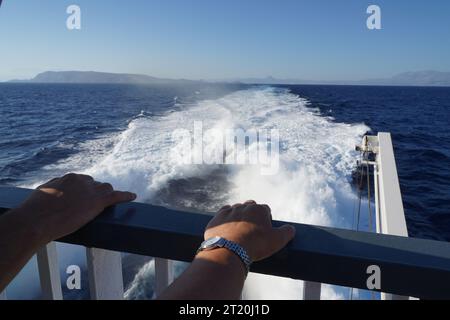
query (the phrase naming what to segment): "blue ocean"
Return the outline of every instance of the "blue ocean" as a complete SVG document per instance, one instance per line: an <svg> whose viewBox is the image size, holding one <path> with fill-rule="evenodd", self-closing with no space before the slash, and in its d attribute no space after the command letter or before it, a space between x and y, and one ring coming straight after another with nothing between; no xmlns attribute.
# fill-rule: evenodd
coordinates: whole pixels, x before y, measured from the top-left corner
<svg viewBox="0 0 450 320"><path fill-rule="evenodd" d="M213 211L227 203L253 199L270 205L276 219L289 221L350 228L354 225L354 206L357 196L352 180L357 158L354 148L366 133L391 132L393 140L408 228L411 237L450 241L450 88L345 86L210 84L200 82L182 86L47 84L0 84L0 185L35 187L52 177L71 172L87 173L99 180L108 181L118 188L138 193L138 201L200 211ZM215 129L238 128L277 129L280 133L280 167L277 175L263 176L251 166L226 167L213 165L182 166L172 160L171 151L179 147L170 137L173 131L180 128L192 129L194 121L202 121L205 127ZM244 291L248 298L261 299L285 297L296 298L300 291L293 280L251 275ZM130 258L126 275L127 298L145 298L145 275L152 272L151 261ZM60 245L62 263L82 260L82 249ZM11 291L12 298L25 281L32 279L31 270L36 267L31 263L19 276ZM324 285L325 298L342 298L342 291ZM279 290L268 290L275 285Z"/></svg>

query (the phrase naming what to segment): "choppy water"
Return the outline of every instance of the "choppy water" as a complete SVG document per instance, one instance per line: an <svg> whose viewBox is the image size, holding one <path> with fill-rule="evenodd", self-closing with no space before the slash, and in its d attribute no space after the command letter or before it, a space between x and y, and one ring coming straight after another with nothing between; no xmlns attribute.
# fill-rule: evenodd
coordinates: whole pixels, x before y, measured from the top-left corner
<svg viewBox="0 0 450 320"><path fill-rule="evenodd" d="M356 200L350 178L356 159L354 147L368 130L392 132L410 235L415 236L449 240L450 236L450 181L449 177L450 151L450 88L404 88L309 86L286 86L202 85L182 88L108 85L50 85L0 84L0 184L34 186L50 177L72 171L88 173L98 179L111 182L115 187L136 192L140 201L200 210L212 211L226 203L252 199L271 205L275 219L349 228L353 225L353 207ZM173 130L181 128L192 130L194 121L202 121L206 129L277 129L280 133L280 166L277 175L262 176L258 168L253 166L183 165L174 160L171 152L180 146L170 137ZM244 294L251 298L299 298L301 282L251 274ZM142 279L150 277L153 268L148 263L130 285L129 297L142 297ZM65 248L60 248L63 261L79 260L81 250ZM328 298L342 298L342 291L326 286L323 295ZM213 146L219 142L213 138L208 143ZM24 271L22 282L30 277Z"/></svg>

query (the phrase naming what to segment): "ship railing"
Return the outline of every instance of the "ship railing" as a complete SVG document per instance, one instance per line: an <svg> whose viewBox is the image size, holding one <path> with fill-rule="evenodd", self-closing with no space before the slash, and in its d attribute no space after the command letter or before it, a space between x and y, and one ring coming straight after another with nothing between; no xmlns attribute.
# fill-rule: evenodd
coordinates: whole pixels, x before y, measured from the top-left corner
<svg viewBox="0 0 450 320"><path fill-rule="evenodd" d="M365 137L361 149L375 153L375 179L377 233L357 231L301 224L293 224L297 231L295 239L285 248L270 258L253 264L251 272L300 280L304 280L303 293L298 295L307 300L320 300L322 283L381 292L384 299L395 299L405 297L415 297L423 299L450 299L450 243L424 239L408 238L390 134L380 134L376 137ZM210 219L210 215L180 211L139 203L128 203L109 208L96 219L77 232L57 241L84 246L86 250L89 290L91 299L124 299L121 251L155 258L155 296L159 295L173 280L173 261L191 262L203 237L203 231ZM55 241L40 249L37 255L38 268L43 299L63 299L62 283ZM0 208L2 213L17 206L30 194L31 190L11 187L0 187ZM373 270L379 270L379 287L374 288L370 286ZM275 227L285 222L273 221ZM6 300L7 290L0 296Z"/></svg>
<svg viewBox="0 0 450 320"><path fill-rule="evenodd" d="M382 234L395 235L397 236L408 237L408 233L401 192L397 169L395 159L392 139L390 133L380 133L376 136L365 136L361 145L356 148L364 154L362 163L359 166L373 167L373 180L369 179L370 183L369 188L373 187L374 192L376 232ZM388 294L390 293L382 293L380 297L384 300L405 300L410 297ZM371 159L370 155L373 155L375 161L370 161Z"/></svg>

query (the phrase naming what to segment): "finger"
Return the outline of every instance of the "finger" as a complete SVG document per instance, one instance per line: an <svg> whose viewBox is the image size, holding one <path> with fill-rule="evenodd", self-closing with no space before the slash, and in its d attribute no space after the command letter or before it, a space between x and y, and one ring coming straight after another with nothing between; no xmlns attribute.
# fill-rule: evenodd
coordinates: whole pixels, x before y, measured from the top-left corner
<svg viewBox="0 0 450 320"><path fill-rule="evenodd" d="M118 191L114 191L110 193L105 197L106 205L107 206L111 206L120 203L129 202L135 200L137 196L135 193L129 192Z"/></svg>
<svg viewBox="0 0 450 320"><path fill-rule="evenodd" d="M252 200L247 200L249 201L244 202L244 205L256 205L257 204L256 201Z"/></svg>
<svg viewBox="0 0 450 320"><path fill-rule="evenodd" d="M240 207L243 205L240 203L236 203L238 204L235 204L230 208L235 209Z"/></svg>
<svg viewBox="0 0 450 320"><path fill-rule="evenodd" d="M38 187L37 188L37 189L44 188L49 186L53 183L59 180L61 178L54 178L52 179L47 182L43 184Z"/></svg>
<svg viewBox="0 0 450 320"><path fill-rule="evenodd" d="M94 179L90 176L82 174L70 173L68 173L61 178L64 180L72 180L76 179L88 181L93 181Z"/></svg>
<svg viewBox="0 0 450 320"><path fill-rule="evenodd" d="M232 207L230 205L226 205L222 207L218 212L227 211L231 209Z"/></svg>
<svg viewBox="0 0 450 320"><path fill-rule="evenodd" d="M72 179L78 176L76 175L78 174L72 173L68 173L66 174L61 178L64 179Z"/></svg>
<svg viewBox="0 0 450 320"><path fill-rule="evenodd" d="M83 174L77 174L77 177L83 180L90 181L94 181L94 178L92 176Z"/></svg>
<svg viewBox="0 0 450 320"><path fill-rule="evenodd" d="M271 221L272 220L272 216L270 210L270 209L267 205L249 204L244 207L245 209L245 213L248 214L262 216L268 217L266 218Z"/></svg>
<svg viewBox="0 0 450 320"><path fill-rule="evenodd" d="M264 205L261 205L268 213L269 216L272 221L271 207L266 204L262 204Z"/></svg>
<svg viewBox="0 0 450 320"><path fill-rule="evenodd" d="M270 242L272 253L272 254L277 252L283 248L294 238L296 231L294 227L290 225L283 225L282 227L276 228L273 229L271 235L272 241Z"/></svg>
<svg viewBox="0 0 450 320"><path fill-rule="evenodd" d="M107 183L101 183L95 182L95 187L99 193L100 192L102 194L112 193L114 190L113 186L111 184Z"/></svg>

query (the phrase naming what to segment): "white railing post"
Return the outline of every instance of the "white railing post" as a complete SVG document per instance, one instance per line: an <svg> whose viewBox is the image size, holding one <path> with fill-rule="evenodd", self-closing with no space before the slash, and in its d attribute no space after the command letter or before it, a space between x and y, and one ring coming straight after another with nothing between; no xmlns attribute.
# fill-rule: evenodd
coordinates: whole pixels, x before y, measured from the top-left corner
<svg viewBox="0 0 450 320"><path fill-rule="evenodd" d="M89 282L90 294L92 300L122 300L124 292L123 283L121 253L102 249L92 248L87 248L87 262Z"/></svg>
<svg viewBox="0 0 450 320"><path fill-rule="evenodd" d="M379 133L378 137L379 147L379 153L377 159L379 167L379 191L381 231L384 234L408 237L407 229L403 205L395 160L391 137L389 133Z"/></svg>
<svg viewBox="0 0 450 320"><path fill-rule="evenodd" d="M155 296L157 297L170 285L173 280L173 274L172 261L165 259L155 258L154 264L155 268Z"/></svg>
<svg viewBox="0 0 450 320"><path fill-rule="evenodd" d="M321 298L321 283L308 281L304 281L303 286L303 300L320 300Z"/></svg>
<svg viewBox="0 0 450 320"><path fill-rule="evenodd" d="M61 281L57 256L57 250L55 242L51 242L39 250L36 255L37 259L40 281L42 293L42 299L47 300L63 300L62 292Z"/></svg>
<svg viewBox="0 0 450 320"><path fill-rule="evenodd" d="M374 192L375 200L374 198L375 204L375 219L376 229L376 233L381 233L381 222L379 203L379 187L378 183L379 177L378 168L378 164L374 164Z"/></svg>

